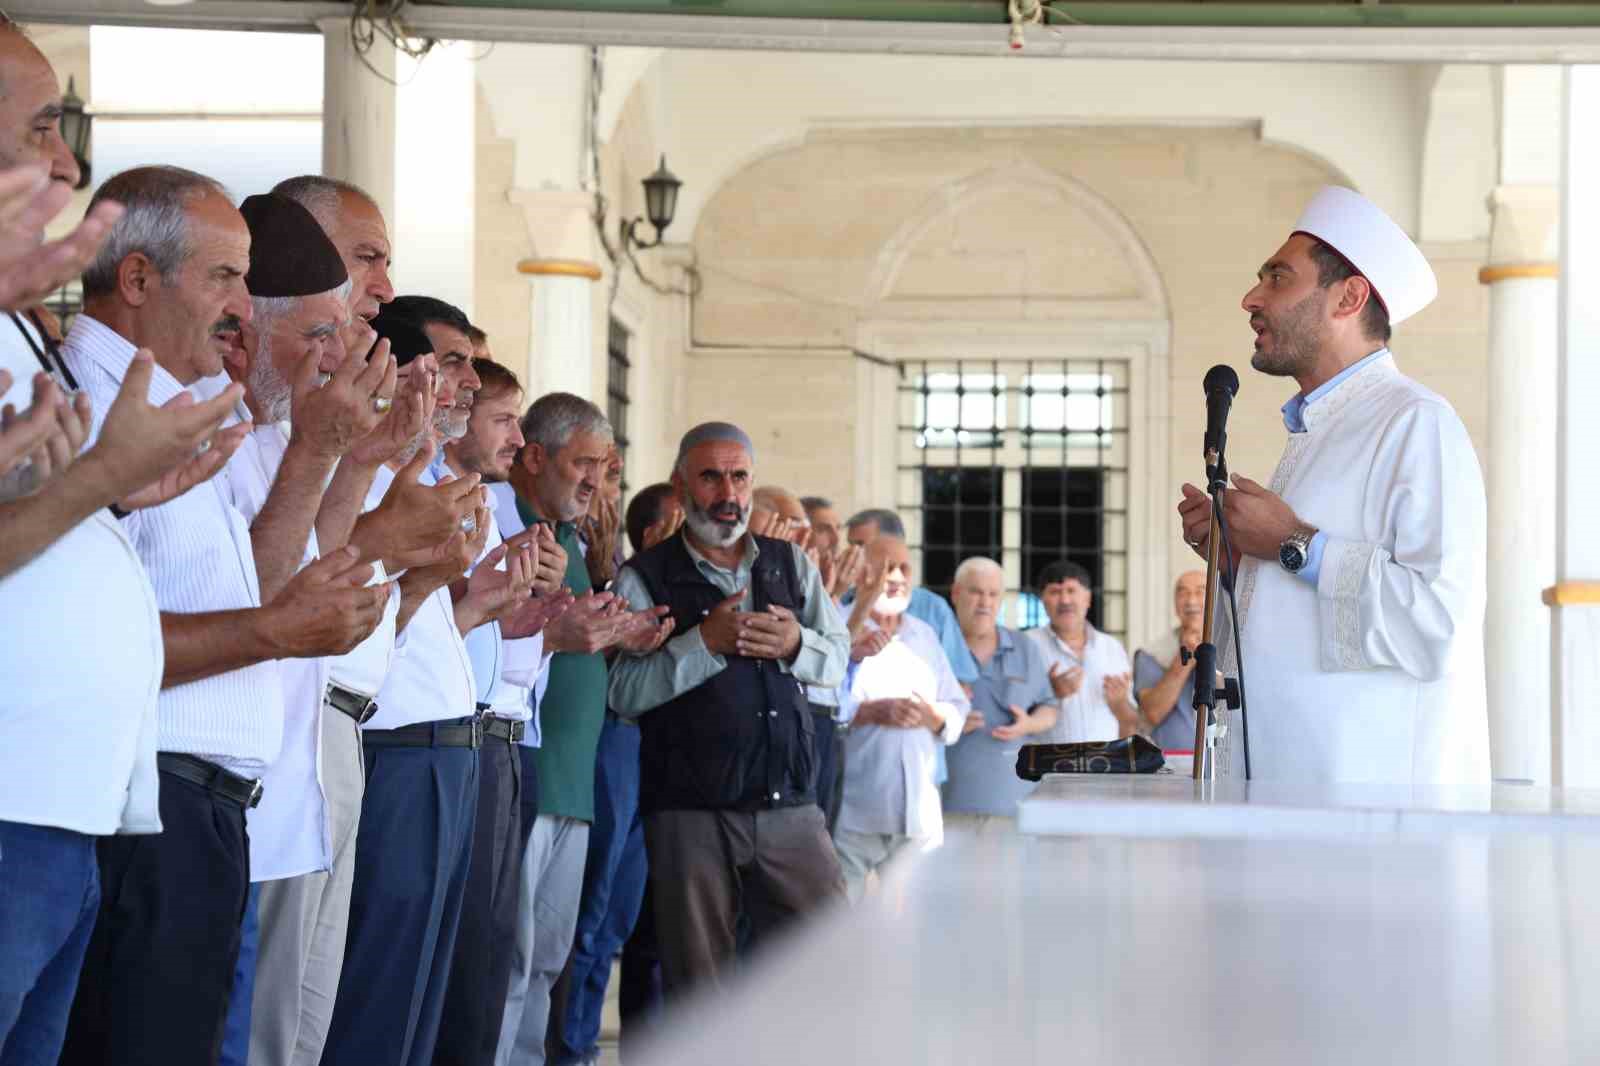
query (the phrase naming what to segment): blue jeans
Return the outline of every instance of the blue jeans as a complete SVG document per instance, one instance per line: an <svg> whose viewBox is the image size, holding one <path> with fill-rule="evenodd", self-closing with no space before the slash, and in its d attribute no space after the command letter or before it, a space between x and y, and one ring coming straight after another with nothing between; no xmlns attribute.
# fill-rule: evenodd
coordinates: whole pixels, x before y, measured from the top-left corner
<svg viewBox="0 0 1600 1066"><path fill-rule="evenodd" d="M568 997L561 1030L561 1045L555 1059L557 1066L578 1062L597 1054L602 1012L612 965L638 920L646 879L646 865L642 826L638 813L640 736L637 726L624 724L608 713L598 744L595 780L595 819L590 829L586 867L571 964Z"/></svg>
<svg viewBox="0 0 1600 1066"><path fill-rule="evenodd" d="M224 1029L223 1040L218 1066L247 1066L250 1042L251 1011L259 940L258 905L260 886L259 882L251 884L241 925L241 941Z"/></svg>
<svg viewBox="0 0 1600 1066"><path fill-rule="evenodd" d="M59 1057L84 955L97 917L100 891L95 838L64 829L0 821L0 1066L53 1066Z"/></svg>

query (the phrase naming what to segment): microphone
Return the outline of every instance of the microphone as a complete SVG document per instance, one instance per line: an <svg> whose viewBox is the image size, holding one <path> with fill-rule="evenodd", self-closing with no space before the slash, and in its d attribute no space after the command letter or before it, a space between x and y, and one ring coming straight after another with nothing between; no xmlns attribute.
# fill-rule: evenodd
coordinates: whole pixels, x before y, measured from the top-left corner
<svg viewBox="0 0 1600 1066"><path fill-rule="evenodd" d="M1225 452L1226 442L1226 424L1232 401L1239 388L1238 374L1228 365L1220 364L1210 368L1203 381L1203 388L1206 396L1207 420L1204 441L1205 458L1209 465L1215 465Z"/></svg>

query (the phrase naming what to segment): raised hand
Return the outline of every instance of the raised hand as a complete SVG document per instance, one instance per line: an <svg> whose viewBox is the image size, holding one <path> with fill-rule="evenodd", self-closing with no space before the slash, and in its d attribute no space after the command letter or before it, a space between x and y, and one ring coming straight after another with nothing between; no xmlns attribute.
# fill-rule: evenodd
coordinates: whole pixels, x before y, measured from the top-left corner
<svg viewBox="0 0 1600 1066"><path fill-rule="evenodd" d="M469 515L475 517L482 504L477 475L445 480L435 485L422 485L418 479L433 458L434 444L429 439L399 472L378 507L359 517L350 540L360 545L368 558L379 557L392 572L442 563L452 554L443 545L462 533L462 520ZM454 573L457 577L471 564L473 556Z"/></svg>
<svg viewBox="0 0 1600 1066"><path fill-rule="evenodd" d="M356 442L365 439L377 426L383 417L376 411L375 396L393 394L396 368L383 345L369 362L362 351L347 350L341 363L325 383L319 383L322 350L319 344L300 361L293 383L291 445L299 443L321 458L335 460L350 452Z"/></svg>
<svg viewBox="0 0 1600 1066"><path fill-rule="evenodd" d="M978 710L973 710L968 713L963 724L962 735L967 735L982 729L985 724L985 718L982 712Z"/></svg>
<svg viewBox="0 0 1600 1066"><path fill-rule="evenodd" d="M375 629L381 619L389 596L389 584L366 587L372 575L372 566L360 562L356 548L348 546L319 559L297 573L262 612L272 643L282 651L281 657L297 658L344 654L355 647Z"/></svg>
<svg viewBox="0 0 1600 1066"><path fill-rule="evenodd" d="M50 376L41 372L33 378L32 402L21 415L9 404L0 410L0 497L10 498L34 492L74 461L90 428L92 411L87 394L66 395ZM9 389L12 379L10 373L4 373L4 380L0 382L0 394Z"/></svg>
<svg viewBox="0 0 1600 1066"><path fill-rule="evenodd" d="M1008 742L1019 739L1037 731L1027 710L1015 705L1008 705L1006 709L1013 719L1010 723L996 727L989 734L995 739Z"/></svg>
<svg viewBox="0 0 1600 1066"><path fill-rule="evenodd" d="M615 553L622 522L620 507L617 503L601 496L597 493L591 505L590 511L583 521L584 539L590 547L584 560L594 586L603 586L615 576Z"/></svg>
<svg viewBox="0 0 1600 1066"><path fill-rule="evenodd" d="M546 648L551 651L581 654L592 654L603 650L615 642L618 630L616 615L615 594L608 592L590 592L576 599L572 606L545 627Z"/></svg>
<svg viewBox="0 0 1600 1066"><path fill-rule="evenodd" d="M535 596L550 596L562 588L568 565L568 557L565 549L561 547L551 526L541 523L536 527L538 548L534 592Z"/></svg>
<svg viewBox="0 0 1600 1066"><path fill-rule="evenodd" d="M369 432L355 441L349 452L350 459L361 466L376 467L392 460L414 441L432 419L436 401L431 376L421 373L409 374L403 384L397 384L398 374L390 358L391 372L386 374L375 395L374 400L389 397L393 400L390 409ZM359 350L372 349L373 362L389 357L389 341L382 338L374 349L369 342Z"/></svg>
<svg viewBox="0 0 1600 1066"><path fill-rule="evenodd" d="M1306 527L1285 500L1265 487L1236 473L1232 478L1234 485L1223 493L1223 512L1226 522L1229 544L1241 554L1276 562L1283 542L1296 532Z"/></svg>
<svg viewBox="0 0 1600 1066"><path fill-rule="evenodd" d="M460 632L465 633L486 622L511 615L531 597L534 568L534 550L532 539L528 538L519 543L503 543L479 561L467 579L464 595L455 605L455 615Z"/></svg>
<svg viewBox="0 0 1600 1066"><path fill-rule="evenodd" d="M15 311L31 306L82 274L123 212L121 204L102 200L67 236L41 245L39 239L47 224L68 204L73 191L63 182L52 180L47 167L29 164L0 171L0 309Z"/></svg>
<svg viewBox="0 0 1600 1066"><path fill-rule="evenodd" d="M536 595L526 601L508 616L500 618L502 634L506 639L519 639L532 637L543 631L547 626L571 607L574 602L573 594L570 589L560 588L548 595Z"/></svg>
<svg viewBox="0 0 1600 1066"><path fill-rule="evenodd" d="M1074 696L1082 686L1084 675L1083 667L1064 668L1061 663L1052 663L1048 672L1053 692L1057 698L1064 699Z"/></svg>
<svg viewBox="0 0 1600 1066"><path fill-rule="evenodd" d="M829 586L830 595L837 600L844 596L860 579L865 557L864 550L859 546L851 545L835 560L833 578Z"/></svg>
<svg viewBox="0 0 1600 1066"><path fill-rule="evenodd" d="M222 430L218 428L242 397L243 387L233 383L214 399L198 403L185 391L158 408L147 401L154 364L153 355L145 348L136 353L102 427L97 443L79 461L93 466L97 475L103 478L110 498L129 510L164 503L218 472L252 427L247 422ZM198 449L218 450L220 458L207 459Z"/></svg>
<svg viewBox="0 0 1600 1066"><path fill-rule="evenodd" d="M860 662L881 652L891 642L891 638L883 631L879 629L867 629L852 644L850 650L851 661Z"/></svg>
<svg viewBox="0 0 1600 1066"><path fill-rule="evenodd" d="M1114 707L1122 704L1128 700L1130 695L1131 679L1129 674L1106 675L1103 680L1103 694L1108 704Z"/></svg>
<svg viewBox="0 0 1600 1066"><path fill-rule="evenodd" d="M715 654L726 656L738 653L738 645L741 631L739 606L743 600L746 590L741 588L708 611L699 624L700 633L707 650Z"/></svg>
<svg viewBox="0 0 1600 1066"><path fill-rule="evenodd" d="M650 625L636 624L630 632L619 641L619 646L624 650L636 655L648 655L661 648L674 632L675 622L667 606L659 606L646 612L636 612L635 616L648 616Z"/></svg>
<svg viewBox="0 0 1600 1066"><path fill-rule="evenodd" d="M791 659L799 649L801 641L801 626L791 610L780 605L769 605L764 612L739 612L736 617L740 627L736 644L738 654L751 658L782 660Z"/></svg>
<svg viewBox="0 0 1600 1066"><path fill-rule="evenodd" d="M653 547L674 535L682 525L684 520L684 513L681 507L673 506L667 508L658 520L646 528L643 534L643 544L640 550L646 550Z"/></svg>

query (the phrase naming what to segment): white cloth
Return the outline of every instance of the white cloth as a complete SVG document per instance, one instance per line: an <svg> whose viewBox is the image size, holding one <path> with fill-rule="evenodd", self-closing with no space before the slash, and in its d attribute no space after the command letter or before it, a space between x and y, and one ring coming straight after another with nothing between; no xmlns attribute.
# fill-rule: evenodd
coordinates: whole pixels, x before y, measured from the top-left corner
<svg viewBox="0 0 1600 1066"><path fill-rule="evenodd" d="M448 586L434 590L414 613L407 626L396 635L394 659L378 696L378 711L363 725L365 729L388 730L419 723L468 717L475 713L476 687L470 659L456 624ZM368 500L380 500L394 482L394 473L386 466L379 469ZM418 480L424 484L433 484L433 477L425 470Z"/></svg>
<svg viewBox="0 0 1600 1066"><path fill-rule="evenodd" d="M1307 432L1291 435L1270 485L1304 521L1329 535L1316 587L1270 563L1248 558L1241 567L1238 594L1245 662L1253 775L1264 780L1487 784L1490 780L1483 638L1486 592L1486 501L1481 471L1465 427L1444 400L1401 375L1388 355L1367 366L1305 412ZM1217 628L1226 673L1234 673L1231 634L1222 613ZM1231 773L1242 773L1242 758L1231 758Z"/></svg>
<svg viewBox="0 0 1600 1066"><path fill-rule="evenodd" d="M147 571L161 611L184 614L260 608L259 586L247 521L227 500L221 484L215 477L164 505L134 512L121 523ZM247 777L259 778L279 753L282 735L282 692L279 668L271 661L163 689L158 700L158 750L192 754ZM95 403L93 438L97 436L135 353L134 345L87 314L77 316L63 347L66 362ZM159 365L154 368L148 399L162 405L186 390Z"/></svg>
<svg viewBox="0 0 1600 1066"><path fill-rule="evenodd" d="M871 725L853 726L846 741L845 780L835 829L864 833L894 834L927 840L942 840L941 800L936 775L939 744L950 745L959 741L970 704L951 668L934 628L905 613L894 637L881 652L856 664L841 691L841 713L852 719L860 704L870 700L918 696L930 703L945 717L944 729L937 737L930 729ZM870 618L866 625L878 628Z"/></svg>
<svg viewBox="0 0 1600 1066"><path fill-rule="evenodd" d="M530 637L504 641L501 677L504 683L490 704L495 715L528 722L522 744L533 748L540 745L538 705L548 679L548 669L554 654L545 651L543 633ZM514 491L509 483L500 482L489 485L496 528L494 535L509 538L525 531L527 527L517 510Z"/></svg>
<svg viewBox="0 0 1600 1066"><path fill-rule="evenodd" d="M1293 228L1315 237L1336 250L1370 282L1388 313L1391 325L1397 325L1430 304L1437 295L1437 280L1424 255L1407 234L1378 207L1351 189L1327 185L1318 192Z"/></svg>
<svg viewBox="0 0 1600 1066"><path fill-rule="evenodd" d="M251 881L263 882L331 869L334 853L333 826L322 778L322 715L343 713L325 706L326 687L339 663L349 658L357 661L355 672L365 676L376 670L379 684L358 691L370 696L376 693L392 652L400 592L394 588L378 628L346 656L278 660L284 699L284 735L280 755L264 776L262 802L248 813ZM287 423L254 427L220 476L220 485L229 500L251 524L265 504L289 444ZM320 555L315 529L311 530L299 566L304 567ZM381 564L377 564L375 580L381 580ZM236 419L249 413L240 409Z"/></svg>
<svg viewBox="0 0 1600 1066"><path fill-rule="evenodd" d="M158 609L154 592L133 547L116 520L103 508L78 524L27 563L0 580L0 617L5 619L0 658L0 820L61 828L90 835L160 832L156 762L157 699L164 662ZM41 368L32 350L10 321L0 322L0 363L13 376L13 385L0 401L23 412L31 403L33 377Z"/></svg>
<svg viewBox="0 0 1600 1066"><path fill-rule="evenodd" d="M1104 697L1104 680L1107 676L1131 674L1131 662L1124 646L1115 638L1086 623L1087 637L1082 657L1077 656L1048 624L1024 632L1023 637L1034 641L1041 651L1047 670L1059 665L1063 671L1079 667L1083 669L1082 683L1073 695L1060 700L1060 713L1056 727L1039 741L1062 743L1112 741L1120 737L1121 725Z"/></svg>

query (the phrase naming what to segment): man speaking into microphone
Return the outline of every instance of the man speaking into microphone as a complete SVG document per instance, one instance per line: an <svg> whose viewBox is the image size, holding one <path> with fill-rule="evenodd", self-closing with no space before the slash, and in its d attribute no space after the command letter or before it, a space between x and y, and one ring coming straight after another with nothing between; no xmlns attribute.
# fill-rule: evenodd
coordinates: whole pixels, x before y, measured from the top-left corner
<svg viewBox="0 0 1600 1066"><path fill-rule="evenodd" d="M1401 374L1388 347L1391 328L1427 306L1437 294L1436 278L1420 250L1385 213L1348 188L1326 187L1312 200L1286 242L1266 261L1242 303L1256 336L1251 367L1269 376L1294 378L1300 389L1281 409L1290 437L1268 487L1236 474L1223 496L1223 517L1237 566L1236 600L1248 688L1252 771L1257 779L1417 784L1490 782L1483 633L1486 592L1486 500L1481 470L1463 423L1445 400ZM1210 499L1187 483L1179 507L1186 541L1205 557L1210 530ZM1224 673L1235 674L1237 657L1220 614L1217 629Z"/></svg>

